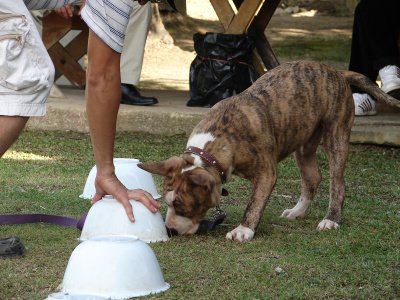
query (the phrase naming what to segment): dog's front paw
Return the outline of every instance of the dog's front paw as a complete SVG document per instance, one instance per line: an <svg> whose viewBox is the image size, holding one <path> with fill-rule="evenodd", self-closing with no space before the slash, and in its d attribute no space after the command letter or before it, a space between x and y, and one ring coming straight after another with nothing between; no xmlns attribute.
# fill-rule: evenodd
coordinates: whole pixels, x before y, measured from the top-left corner
<svg viewBox="0 0 400 300"><path fill-rule="evenodd" d="M284 210L280 217L282 217L286 218L290 220L295 220L297 218L303 218L305 215L306 214L305 211L301 211L295 208L291 208L293 209L288 209Z"/></svg>
<svg viewBox="0 0 400 300"><path fill-rule="evenodd" d="M333 229L337 229L339 228L339 224L333 221L326 219L324 219L318 224L317 229L318 231L322 231L329 230L335 228Z"/></svg>
<svg viewBox="0 0 400 300"><path fill-rule="evenodd" d="M242 242L243 241L247 241L251 240L254 236L254 231L251 229L250 228L239 225L238 227L231 231L227 233L226 238L226 239L236 241Z"/></svg>
<svg viewBox="0 0 400 300"><path fill-rule="evenodd" d="M300 198L296 205L291 209L288 209L284 210L281 216L282 217L284 217L290 220L294 220L297 218L301 218L305 217L307 210L311 202L311 200Z"/></svg>

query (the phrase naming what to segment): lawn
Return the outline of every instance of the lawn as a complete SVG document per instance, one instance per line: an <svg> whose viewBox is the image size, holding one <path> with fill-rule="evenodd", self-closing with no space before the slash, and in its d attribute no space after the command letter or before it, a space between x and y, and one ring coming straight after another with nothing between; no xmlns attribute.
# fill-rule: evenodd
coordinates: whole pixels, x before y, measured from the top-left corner
<svg viewBox="0 0 400 300"><path fill-rule="evenodd" d="M326 213L328 202L328 166L323 151L318 153L321 168L324 179L306 220L288 221L279 217L283 210L294 205L299 194L300 184L299 173L293 159L289 158L279 164L279 178L254 240L246 243L235 243L225 240L225 234L239 223L250 193L250 184L236 177L226 187L230 194L222 199L222 207L227 213L226 221L215 230L188 237L173 237L168 242L151 244L161 266L165 279L172 286L169 290L160 294L149 296L143 299L326 299L391 299L400 298L399 225L400 175L400 148L352 145L345 175L347 191L344 212L343 224L339 230L320 233L315 230L318 223ZM89 171L94 163L87 133L26 131L0 162L0 213L40 213L57 214L77 218L90 209L89 201L79 198ZM72 251L78 244L79 230L47 224L0 226L0 237L18 235L25 243L27 250L25 257L0 258L0 299L43 299L56 290L62 280L65 268ZM116 142L116 157L134 157L143 161L158 160L182 153L186 143L186 136L168 137L134 133L119 133ZM161 178L155 177L157 188L161 192ZM281 273L274 271L278 266L282 269ZM165 203L160 211L165 214Z"/></svg>

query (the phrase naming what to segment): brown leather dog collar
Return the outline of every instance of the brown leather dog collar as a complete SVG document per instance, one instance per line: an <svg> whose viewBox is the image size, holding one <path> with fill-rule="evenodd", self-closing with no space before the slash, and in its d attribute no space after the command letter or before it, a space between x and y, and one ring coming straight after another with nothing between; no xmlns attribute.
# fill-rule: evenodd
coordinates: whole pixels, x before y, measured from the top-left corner
<svg viewBox="0 0 400 300"><path fill-rule="evenodd" d="M223 184L226 180L226 174L223 168L217 159L212 155L204 150L197 147L189 146L185 151L185 153L191 153L199 156L210 165L214 167L218 172L220 175Z"/></svg>

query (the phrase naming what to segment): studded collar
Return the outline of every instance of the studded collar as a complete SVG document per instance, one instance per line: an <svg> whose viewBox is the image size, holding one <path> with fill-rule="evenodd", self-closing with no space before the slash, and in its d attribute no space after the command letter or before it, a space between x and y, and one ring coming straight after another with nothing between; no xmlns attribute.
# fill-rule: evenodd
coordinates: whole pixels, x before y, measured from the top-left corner
<svg viewBox="0 0 400 300"><path fill-rule="evenodd" d="M226 173L221 165L217 159L211 154L197 147L189 146L185 151L185 153L191 153L197 155L201 158L211 166L212 166L217 170L220 175L220 177L223 184L226 181L227 177L226 178Z"/></svg>

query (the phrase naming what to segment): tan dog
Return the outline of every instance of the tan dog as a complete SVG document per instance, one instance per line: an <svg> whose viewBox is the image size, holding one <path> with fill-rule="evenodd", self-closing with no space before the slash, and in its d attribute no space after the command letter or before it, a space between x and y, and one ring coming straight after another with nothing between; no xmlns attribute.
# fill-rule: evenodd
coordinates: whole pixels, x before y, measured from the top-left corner
<svg viewBox="0 0 400 300"><path fill-rule="evenodd" d="M209 110L201 121L194 129L188 140L187 149L183 155L158 162L140 164L139 167L152 173L165 176L164 195L168 208L166 219L166 226L177 230L179 234L192 234L197 231L200 221L205 215L208 209L219 204L223 183L235 174L252 181L253 187L251 199L248 204L241 224L226 235L227 239L243 241L252 239L277 178L277 163L294 152L302 177L301 195L295 207L284 211L281 216L292 220L304 216L321 180L316 158L316 151L321 139L329 159L330 171L330 199L328 213L318 225L318 231L339 227L345 194L344 171L347 158L351 130L354 118L354 105L350 85L358 86L377 100L400 108L400 102L384 93L366 77L357 73L346 71L339 72L325 65L313 62L300 61L283 64L269 71L243 92L220 102Z"/></svg>

